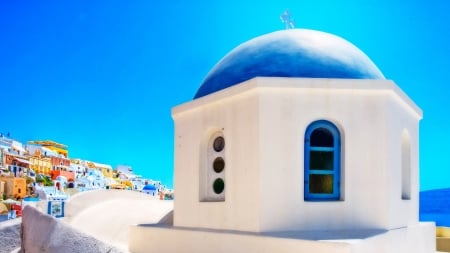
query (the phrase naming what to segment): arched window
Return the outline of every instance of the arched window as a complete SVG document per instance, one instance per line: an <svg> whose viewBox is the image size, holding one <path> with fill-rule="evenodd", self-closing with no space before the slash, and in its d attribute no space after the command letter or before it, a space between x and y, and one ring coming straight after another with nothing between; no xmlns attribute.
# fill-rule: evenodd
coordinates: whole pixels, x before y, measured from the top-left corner
<svg viewBox="0 0 450 253"><path fill-rule="evenodd" d="M325 120L320 120L312 123L308 126L305 133L304 164L304 200L310 201L319 200L340 200L341 159L341 143L339 129L332 123Z"/></svg>

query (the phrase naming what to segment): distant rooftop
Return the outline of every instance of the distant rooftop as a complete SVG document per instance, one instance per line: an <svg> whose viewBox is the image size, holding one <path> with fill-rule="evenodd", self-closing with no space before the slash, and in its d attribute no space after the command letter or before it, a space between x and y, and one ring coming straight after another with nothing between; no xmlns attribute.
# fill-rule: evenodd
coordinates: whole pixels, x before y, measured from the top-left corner
<svg viewBox="0 0 450 253"><path fill-rule="evenodd" d="M32 144L44 146L49 147L54 147L63 149L67 150L67 145L62 144L49 140L45 140L41 141L37 140L38 141L28 141L28 144Z"/></svg>

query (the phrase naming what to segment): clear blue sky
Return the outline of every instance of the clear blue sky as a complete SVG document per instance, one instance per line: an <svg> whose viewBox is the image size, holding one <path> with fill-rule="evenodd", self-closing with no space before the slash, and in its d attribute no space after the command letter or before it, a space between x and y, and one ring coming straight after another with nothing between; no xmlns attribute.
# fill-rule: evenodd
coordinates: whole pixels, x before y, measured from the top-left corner
<svg viewBox="0 0 450 253"><path fill-rule="evenodd" d="M450 119L448 111L450 107L450 2L445 0L428 1L354 0L333 1L319 0L275 0L271 1L241 0L213 1L194 0L108 1L104 0L54 1L0 1L0 132L10 132L12 137L21 141L49 139L69 145L69 156L113 165L130 164L138 174L160 180L172 187L173 165L173 124L170 111L173 106L191 100L203 79L216 62L237 45L256 36L285 28L278 17L286 9L290 10L298 28L306 28L320 30L338 35L350 41L366 53L377 65L388 79L394 80L425 112L420 125L420 140L421 190L450 187L450 133Z"/></svg>

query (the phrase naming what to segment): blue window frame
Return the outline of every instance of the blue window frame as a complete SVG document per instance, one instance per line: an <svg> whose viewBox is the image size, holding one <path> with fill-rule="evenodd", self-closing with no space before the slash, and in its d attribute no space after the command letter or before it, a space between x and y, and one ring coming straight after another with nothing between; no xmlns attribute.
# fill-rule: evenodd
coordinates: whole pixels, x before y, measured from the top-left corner
<svg viewBox="0 0 450 253"><path fill-rule="evenodd" d="M304 200L309 201L316 201L339 200L340 196L341 164L341 140L338 128L331 122L324 120L320 120L312 123L307 127L305 134L304 163Z"/></svg>

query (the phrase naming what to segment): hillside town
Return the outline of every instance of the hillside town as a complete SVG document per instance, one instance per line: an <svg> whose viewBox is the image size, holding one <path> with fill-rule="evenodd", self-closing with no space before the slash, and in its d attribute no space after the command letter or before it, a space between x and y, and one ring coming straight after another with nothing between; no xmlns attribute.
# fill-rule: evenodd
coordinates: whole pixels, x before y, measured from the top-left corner
<svg viewBox="0 0 450 253"><path fill-rule="evenodd" d="M118 165L113 169L111 165L77 158L70 158L67 146L50 140L43 140L29 141L25 144L12 138L7 134L0 133L0 196L3 207L7 206L7 210L0 210L0 215L4 212L8 213L7 219L13 218L19 214L25 203L33 203L26 200L65 201L72 195L80 192L99 189L113 189L137 191L164 199L173 199L173 191L169 189L160 182L134 174L132 167L125 165Z"/></svg>

